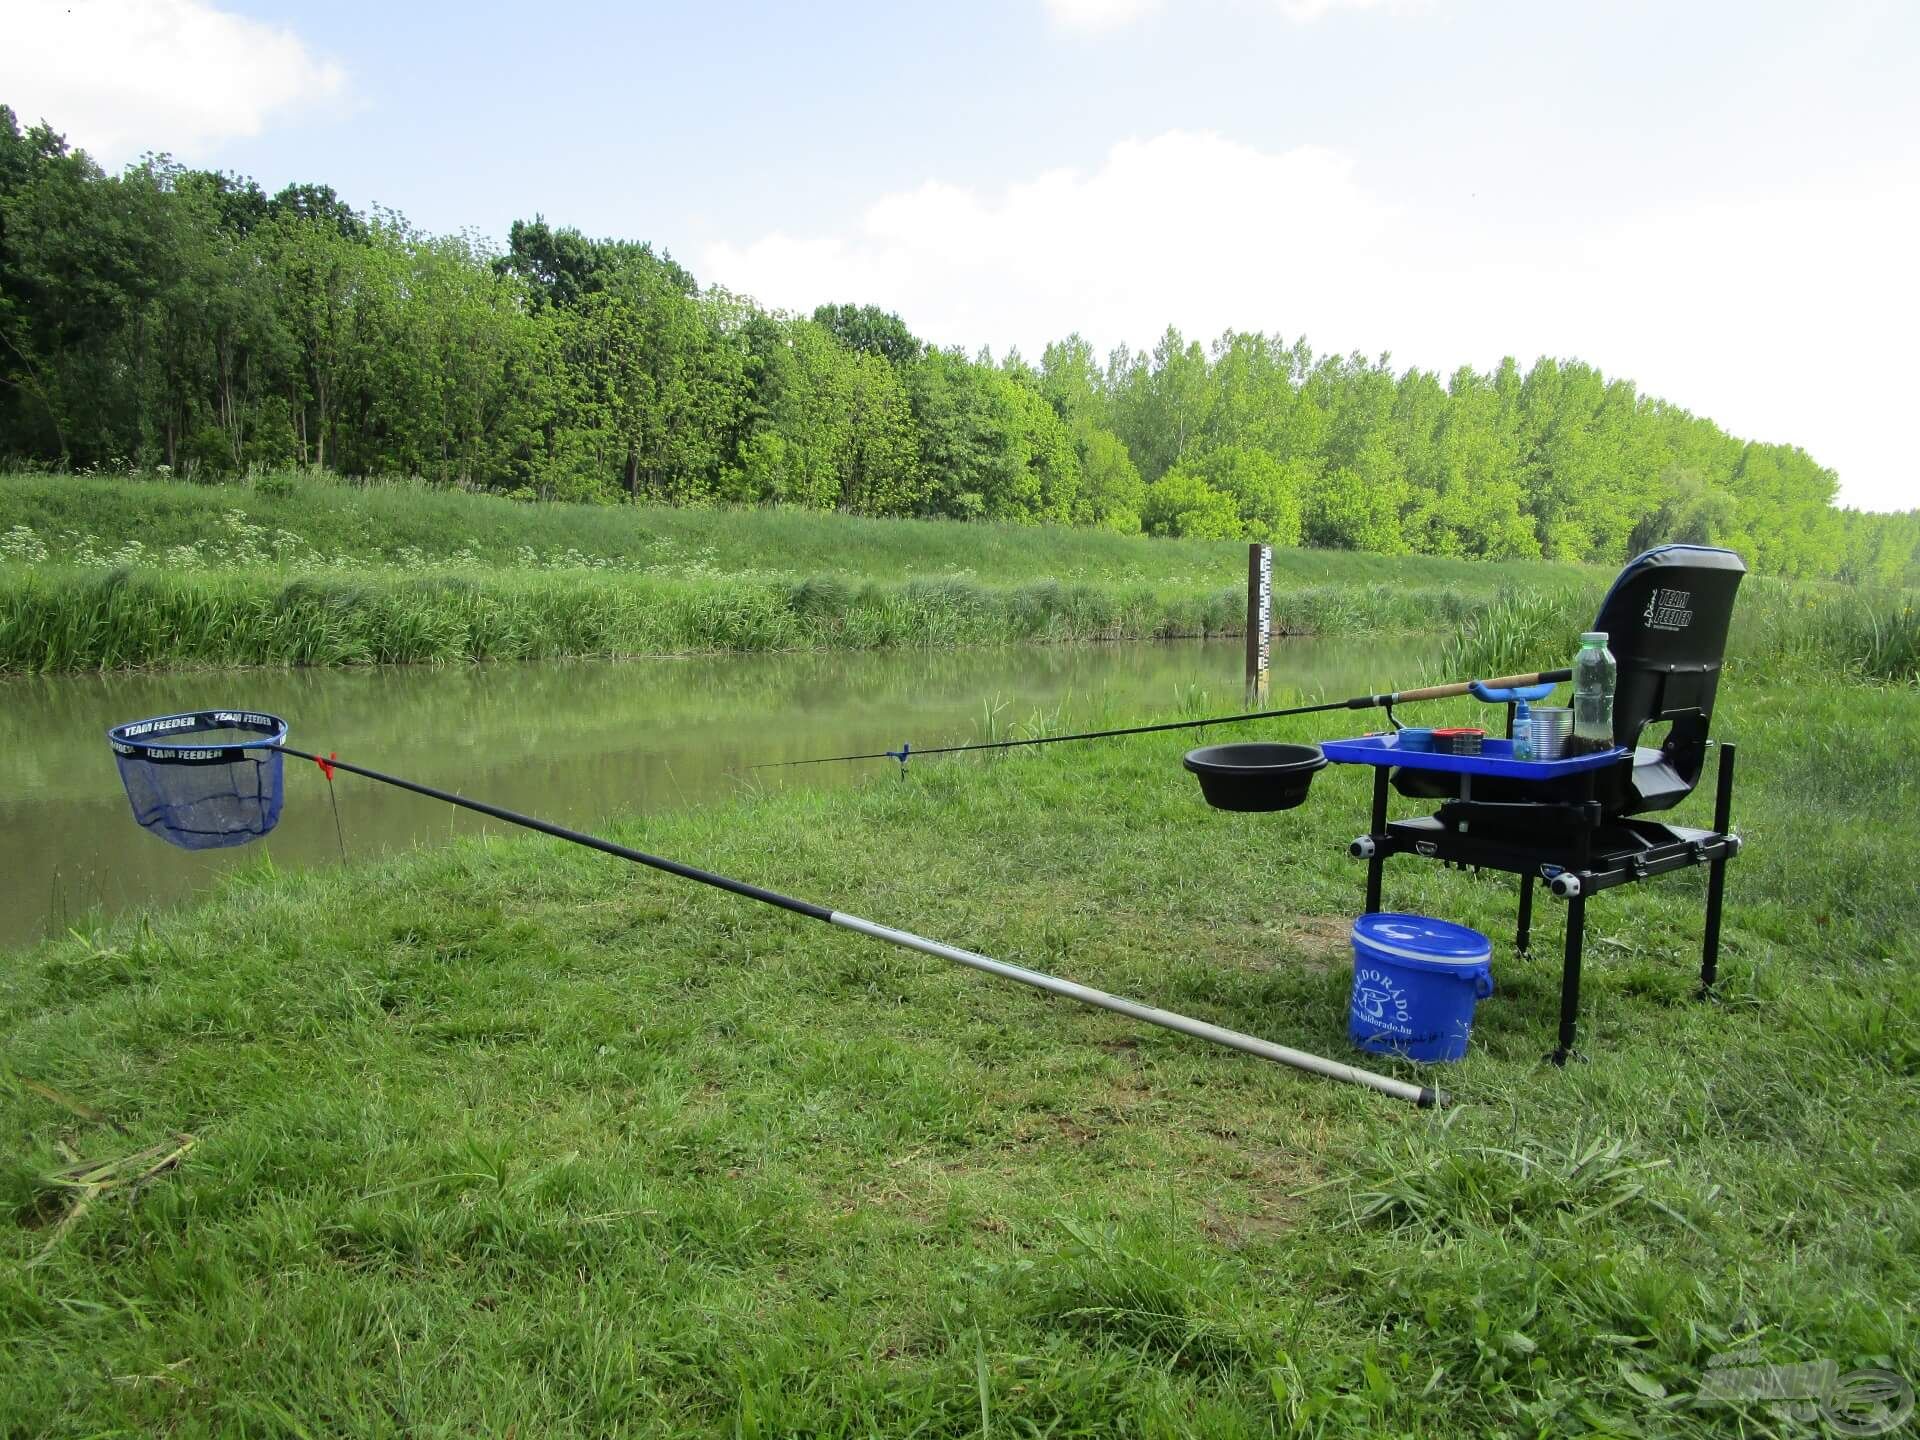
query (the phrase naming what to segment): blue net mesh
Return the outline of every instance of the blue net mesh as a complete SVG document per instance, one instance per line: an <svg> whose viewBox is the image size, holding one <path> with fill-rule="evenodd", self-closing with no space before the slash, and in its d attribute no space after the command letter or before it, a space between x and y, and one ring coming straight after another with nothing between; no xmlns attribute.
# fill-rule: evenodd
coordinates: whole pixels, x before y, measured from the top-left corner
<svg viewBox="0 0 1920 1440"><path fill-rule="evenodd" d="M256 712L212 710L157 717L116 726L107 733L137 823L176 846L194 851L243 844L273 830L282 811L283 754L263 747L284 741L287 725L277 717Z"/></svg>

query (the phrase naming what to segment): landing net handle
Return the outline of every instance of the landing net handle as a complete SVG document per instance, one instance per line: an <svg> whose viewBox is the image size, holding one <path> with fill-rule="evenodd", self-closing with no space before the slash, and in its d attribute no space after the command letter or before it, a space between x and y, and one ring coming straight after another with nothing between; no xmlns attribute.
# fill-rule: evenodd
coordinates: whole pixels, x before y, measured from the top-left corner
<svg viewBox="0 0 1920 1440"><path fill-rule="evenodd" d="M127 781L137 820L176 844L191 848L244 843L272 828L279 815L281 757L288 756L314 762L329 777L341 770L819 921L1290 1067L1359 1086L1429 1109L1447 1103L1443 1092L1297 1050L953 946L485 802L366 767L286 746L284 720L261 712L216 710L183 713L114 727L108 734L126 779L129 765L165 776L199 772L216 779L255 765L272 768L270 815L263 799L237 818L223 811L226 829L214 828L206 838L182 830L170 810L159 825L144 816L134 780ZM245 739L195 742L192 737L222 730L243 732ZM267 760L255 760L249 752L267 751Z"/></svg>
<svg viewBox="0 0 1920 1440"><path fill-rule="evenodd" d="M1289 1067L1372 1090L1426 1109L1448 1105L1449 1097L1439 1088L1410 1083L1118 996L1051 975L1021 967L849 914L484 802L343 761L333 756L323 757L280 745L280 752L391 785L541 833L890 943L949 961Z"/></svg>

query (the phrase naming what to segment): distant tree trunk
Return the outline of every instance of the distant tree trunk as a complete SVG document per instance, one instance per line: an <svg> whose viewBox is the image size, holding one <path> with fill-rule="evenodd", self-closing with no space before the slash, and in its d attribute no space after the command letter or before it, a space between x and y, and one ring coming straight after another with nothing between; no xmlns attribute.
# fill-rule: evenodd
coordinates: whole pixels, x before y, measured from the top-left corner
<svg viewBox="0 0 1920 1440"><path fill-rule="evenodd" d="M327 394L327 386L324 377L316 376L315 395L317 412L314 441L315 451L315 467L324 469L326 462L326 443L328 419Z"/></svg>

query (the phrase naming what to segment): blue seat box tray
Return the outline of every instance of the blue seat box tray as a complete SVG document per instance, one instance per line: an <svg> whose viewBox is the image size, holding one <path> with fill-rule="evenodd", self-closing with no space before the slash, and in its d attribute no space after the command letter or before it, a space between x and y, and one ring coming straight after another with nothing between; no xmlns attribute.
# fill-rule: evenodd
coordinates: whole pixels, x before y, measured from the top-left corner
<svg viewBox="0 0 1920 1440"><path fill-rule="evenodd" d="M1537 761L1514 760L1511 740L1487 737L1480 755L1460 755L1400 749L1393 735L1372 735L1358 738L1320 742L1324 755L1332 763L1386 766L1533 781L1545 781L1600 769L1627 759L1630 753L1624 746L1561 760Z"/></svg>

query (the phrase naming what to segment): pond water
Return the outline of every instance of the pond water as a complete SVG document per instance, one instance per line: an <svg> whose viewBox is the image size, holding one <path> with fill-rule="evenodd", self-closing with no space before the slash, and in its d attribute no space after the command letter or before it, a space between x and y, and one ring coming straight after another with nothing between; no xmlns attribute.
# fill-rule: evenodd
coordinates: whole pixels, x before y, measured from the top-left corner
<svg viewBox="0 0 1920 1440"><path fill-rule="evenodd" d="M0 792L0 946L28 943L90 915L188 898L222 870L253 861L264 846L279 867L338 862L343 851L320 773L306 762L287 761L286 812L268 842L199 854L172 848L134 826L103 732L120 722L180 710L232 706L284 715L291 743L586 830L621 815L708 802L753 786L849 784L891 761L746 772L756 762L969 741L1041 718L1069 722L1110 714L1172 718L1191 689L1207 692L1210 708L1227 713L1241 706L1242 643L1238 640L972 650L736 656L628 661L301 671L266 670L38 678L0 681L0 745L7 782ZM1425 646L1412 639L1276 642L1272 661L1276 689L1337 697L1415 683ZM345 852L354 859L457 835L513 828L385 786L343 776L336 780Z"/></svg>

